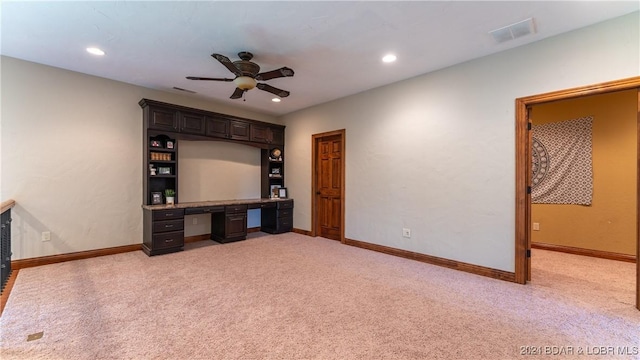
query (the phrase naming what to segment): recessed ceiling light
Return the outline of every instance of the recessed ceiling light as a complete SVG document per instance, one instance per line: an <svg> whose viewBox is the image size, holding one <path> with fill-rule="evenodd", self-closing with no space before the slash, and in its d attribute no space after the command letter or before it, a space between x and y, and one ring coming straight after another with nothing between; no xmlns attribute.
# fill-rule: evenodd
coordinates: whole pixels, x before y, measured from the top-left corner
<svg viewBox="0 0 640 360"><path fill-rule="evenodd" d="M386 63L390 63L396 61L397 57L393 54L386 54L382 59L382 61Z"/></svg>
<svg viewBox="0 0 640 360"><path fill-rule="evenodd" d="M273 98L272 101L277 103L282 101L281 100L280 98L279 98Z"/></svg>
<svg viewBox="0 0 640 360"><path fill-rule="evenodd" d="M86 51L94 55L102 56L105 55L105 52L102 50L98 48L94 47L90 47L86 48Z"/></svg>

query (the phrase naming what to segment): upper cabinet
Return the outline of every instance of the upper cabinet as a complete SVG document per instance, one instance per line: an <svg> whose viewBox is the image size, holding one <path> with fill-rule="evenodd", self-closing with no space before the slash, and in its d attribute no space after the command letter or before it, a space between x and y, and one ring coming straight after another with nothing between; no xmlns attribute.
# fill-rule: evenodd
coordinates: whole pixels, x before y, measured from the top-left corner
<svg viewBox="0 0 640 360"><path fill-rule="evenodd" d="M174 137L183 139L239 141L247 144L265 149L275 145L284 146L284 126L222 114L145 99L138 102L143 109L145 121L145 129L172 133Z"/></svg>
<svg viewBox="0 0 640 360"><path fill-rule="evenodd" d="M284 143L284 127L277 127L279 128L274 127L270 127L269 129L270 133L270 143L272 144L279 145L283 145Z"/></svg>
<svg viewBox="0 0 640 360"><path fill-rule="evenodd" d="M258 142L268 143L269 141L269 134L268 127L263 125L253 124L251 124L250 131L250 137L251 141Z"/></svg>
<svg viewBox="0 0 640 360"><path fill-rule="evenodd" d="M201 135L205 135L205 116L203 115L190 113L179 111L180 127L180 132Z"/></svg>
<svg viewBox="0 0 640 360"><path fill-rule="evenodd" d="M230 137L229 132L229 128L230 120L220 117L206 117L206 135L212 137L221 138L225 138L225 139Z"/></svg>
<svg viewBox="0 0 640 360"><path fill-rule="evenodd" d="M270 144L284 144L284 129L275 127L258 124L251 124L251 134L250 141L263 143Z"/></svg>
<svg viewBox="0 0 640 360"><path fill-rule="evenodd" d="M245 121L234 120L230 120L230 134L229 138L234 140L249 141L249 130L250 124Z"/></svg>
<svg viewBox="0 0 640 360"><path fill-rule="evenodd" d="M161 130L172 131L177 131L178 127L178 121L176 111L174 110L162 108L162 107L151 106L145 109L149 112L148 120L149 118L148 128Z"/></svg>

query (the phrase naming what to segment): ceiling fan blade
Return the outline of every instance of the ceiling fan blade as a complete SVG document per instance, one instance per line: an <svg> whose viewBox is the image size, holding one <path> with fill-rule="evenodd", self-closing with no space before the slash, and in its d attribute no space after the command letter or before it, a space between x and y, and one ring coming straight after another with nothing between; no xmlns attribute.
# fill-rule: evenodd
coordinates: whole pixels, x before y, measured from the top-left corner
<svg viewBox="0 0 640 360"><path fill-rule="evenodd" d="M218 81L222 81L229 82L233 81L233 79L227 78L213 78L203 77L187 76L186 78L190 80L205 80Z"/></svg>
<svg viewBox="0 0 640 360"><path fill-rule="evenodd" d="M290 95L290 92L276 88L267 84L261 83L259 83L255 86L261 90L269 92L276 95L280 97L286 97Z"/></svg>
<svg viewBox="0 0 640 360"><path fill-rule="evenodd" d="M237 99L241 98L244 92L245 91L239 88L236 88L234 92L230 97L232 99Z"/></svg>
<svg viewBox="0 0 640 360"><path fill-rule="evenodd" d="M233 64L229 58L223 55L214 53L214 54L210 55L213 57L217 60L222 64L234 74L237 76L241 76L242 74L240 70Z"/></svg>
<svg viewBox="0 0 640 360"><path fill-rule="evenodd" d="M257 74L255 78L257 80L264 81L269 80L275 78L286 77L290 77L294 76L294 72L293 69L286 67L282 67L282 68L275 70L270 71Z"/></svg>

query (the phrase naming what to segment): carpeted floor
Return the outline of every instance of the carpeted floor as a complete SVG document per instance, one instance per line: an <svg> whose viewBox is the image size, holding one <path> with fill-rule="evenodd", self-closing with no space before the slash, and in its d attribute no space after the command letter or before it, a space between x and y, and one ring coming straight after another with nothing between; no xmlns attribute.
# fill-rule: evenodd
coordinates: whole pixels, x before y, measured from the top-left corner
<svg viewBox="0 0 640 360"><path fill-rule="evenodd" d="M334 241L291 233L274 236L260 236L241 242L219 245L203 241L180 253L149 258L140 251L20 270L0 322L0 359L504 359L537 358L529 354L543 352L542 358L640 359L640 311L635 309L635 264L537 250L533 252L533 282L525 286L469 274L344 245ZM43 332L41 339L27 341L29 335Z"/></svg>

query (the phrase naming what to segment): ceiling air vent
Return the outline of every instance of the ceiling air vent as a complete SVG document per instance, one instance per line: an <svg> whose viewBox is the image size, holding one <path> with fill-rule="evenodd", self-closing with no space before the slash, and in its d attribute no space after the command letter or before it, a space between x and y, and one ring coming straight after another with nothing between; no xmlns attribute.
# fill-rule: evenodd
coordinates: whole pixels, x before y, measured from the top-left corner
<svg viewBox="0 0 640 360"><path fill-rule="evenodd" d="M197 92L194 91L185 89L177 87L173 87L173 89L180 91L181 91L194 94Z"/></svg>
<svg viewBox="0 0 640 360"><path fill-rule="evenodd" d="M523 36L535 33L535 27L534 23L533 18L529 18L524 20L501 28L493 30L489 32L497 43L501 43L503 42L512 40Z"/></svg>

